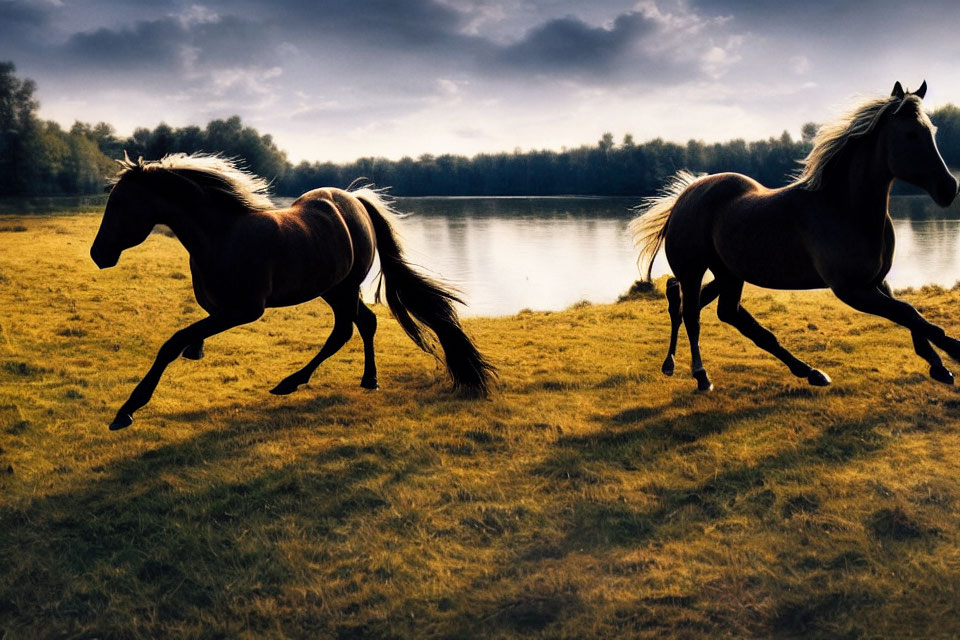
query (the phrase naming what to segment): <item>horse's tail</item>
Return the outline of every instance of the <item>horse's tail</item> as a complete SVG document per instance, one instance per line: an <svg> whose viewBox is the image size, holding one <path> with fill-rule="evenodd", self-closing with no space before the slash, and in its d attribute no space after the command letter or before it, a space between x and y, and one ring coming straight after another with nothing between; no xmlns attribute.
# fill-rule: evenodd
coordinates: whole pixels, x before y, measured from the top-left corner
<svg viewBox="0 0 960 640"><path fill-rule="evenodd" d="M651 280L654 259L661 249L665 239L667 223L677 200L687 188L702 177L682 169L667 184L658 195L646 198L635 208L639 215L631 221L628 228L639 251L638 264L642 271L646 264L646 281Z"/></svg>
<svg viewBox="0 0 960 640"><path fill-rule="evenodd" d="M435 347L423 327L429 328L435 333L445 356L445 363L455 388L472 395L487 397L497 370L483 356L464 332L453 304L462 302L455 292L443 284L416 271L406 262L401 245L390 221L394 212L377 191L370 188L363 188L351 192L364 206L373 224L381 267L381 279L377 289L376 298L379 303L384 290L389 308L408 336L423 350L440 359Z"/></svg>

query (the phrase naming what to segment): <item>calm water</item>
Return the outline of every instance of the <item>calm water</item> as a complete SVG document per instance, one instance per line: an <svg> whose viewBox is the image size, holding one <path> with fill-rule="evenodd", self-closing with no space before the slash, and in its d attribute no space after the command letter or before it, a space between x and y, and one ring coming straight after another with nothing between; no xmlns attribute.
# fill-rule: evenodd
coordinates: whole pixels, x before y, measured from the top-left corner
<svg viewBox="0 0 960 640"><path fill-rule="evenodd" d="M637 279L636 253L625 230L636 198L561 197L557 198L400 198L397 204L400 210L411 214L397 223L411 261L459 286L469 304L466 315L509 315L524 309L559 310L585 299L597 303L613 301ZM896 288L934 283L950 287L960 279L960 201L947 210L937 208L928 197L897 197L891 202L897 237L897 252L888 281ZM0 212L50 211L54 201L0 202ZM102 206L103 196L76 201L64 199L62 208ZM655 277L667 272L665 260L660 256L654 270ZM292 201L279 199L281 205Z"/></svg>
<svg viewBox="0 0 960 640"><path fill-rule="evenodd" d="M565 308L583 299L598 303L615 301L640 275L636 266L636 252L626 230L636 198L411 198L398 200L398 209L413 213L399 223L410 257L420 265L458 284L469 303L466 315L509 315L522 309L553 310ZM960 279L960 208L938 209L928 198L900 197L893 202L898 249L888 281L896 288L933 283L950 286ZM661 254L654 266L654 277L668 272L668 265Z"/></svg>

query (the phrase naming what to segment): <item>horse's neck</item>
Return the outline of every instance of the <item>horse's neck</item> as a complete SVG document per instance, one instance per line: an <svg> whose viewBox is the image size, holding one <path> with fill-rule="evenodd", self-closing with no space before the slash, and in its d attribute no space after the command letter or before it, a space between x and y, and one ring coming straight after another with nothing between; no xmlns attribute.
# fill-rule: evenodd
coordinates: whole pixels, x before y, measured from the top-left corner
<svg viewBox="0 0 960 640"><path fill-rule="evenodd" d="M223 231L223 222L216 212L201 205L187 206L176 203L172 203L163 209L158 222L167 225L171 229L193 258L202 260L211 250L215 233Z"/></svg>
<svg viewBox="0 0 960 640"><path fill-rule="evenodd" d="M894 177L887 167L884 151L874 141L862 140L846 152L845 157L837 159L839 163L829 181L832 194L840 199L843 211L868 223L882 222L887 215L889 196Z"/></svg>

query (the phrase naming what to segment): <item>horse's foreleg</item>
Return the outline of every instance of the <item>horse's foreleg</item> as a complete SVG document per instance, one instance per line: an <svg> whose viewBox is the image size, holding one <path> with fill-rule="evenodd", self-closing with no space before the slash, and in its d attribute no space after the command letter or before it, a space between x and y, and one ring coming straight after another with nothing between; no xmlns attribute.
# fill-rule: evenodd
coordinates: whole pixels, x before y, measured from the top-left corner
<svg viewBox="0 0 960 640"><path fill-rule="evenodd" d="M264 309L260 308L249 312L209 316L178 331L161 346L152 366L135 388L128 399L122 406L110 426L111 430L121 429L132 424L134 413L149 401L166 367L172 362L190 345L201 344L206 338L236 326L254 321L262 315Z"/></svg>
<svg viewBox="0 0 960 640"><path fill-rule="evenodd" d="M378 382L374 348L374 338L377 327L377 316L361 300L358 305L358 311L355 323L362 340L364 349L364 368L361 385L364 389L378 389Z"/></svg>
<svg viewBox="0 0 960 640"><path fill-rule="evenodd" d="M770 353L786 364L793 375L806 379L812 386L828 386L831 381L827 375L799 359L782 346L774 334L755 320L751 314L740 304L743 282L727 282L720 294L717 313L720 320L733 326L762 349Z"/></svg>
<svg viewBox="0 0 960 640"><path fill-rule="evenodd" d="M204 356L204 341L200 340L187 346L181 353L182 357L192 360L201 360Z"/></svg>
<svg viewBox="0 0 960 640"><path fill-rule="evenodd" d="M314 372L322 362L336 353L349 341L353 333L353 324L356 317L359 300L358 292L350 299L328 300L334 312L334 326L323 346L316 356L302 368L284 379L269 392L276 395L285 395L293 392L300 386L307 383Z"/></svg>
<svg viewBox="0 0 960 640"><path fill-rule="evenodd" d="M930 376L937 381L947 384L953 384L953 375L949 370L945 368L939 355L932 347L927 339L922 335L915 331L911 331L911 337L916 354L926 361L930 366ZM887 282L884 281L877 287L886 297L893 298L892 290Z"/></svg>
<svg viewBox="0 0 960 640"><path fill-rule="evenodd" d="M669 376L674 373L675 359L679 330L683 321L681 295L679 281L673 277L667 281L666 295L668 302L668 310L671 321L671 330L670 343L667 355L662 366L662 372ZM702 288L700 294L700 309L708 305L718 296L719 288L714 279Z"/></svg>
<svg viewBox="0 0 960 640"><path fill-rule="evenodd" d="M838 298L852 307L860 311L883 317L909 329L913 335L914 350L931 365L930 372L931 377L946 384L953 384L953 376L945 367L930 347L927 341L942 349L953 359L960 361L960 341L946 335L942 328L926 320L912 305L892 297L877 287L867 287L845 288L832 288Z"/></svg>

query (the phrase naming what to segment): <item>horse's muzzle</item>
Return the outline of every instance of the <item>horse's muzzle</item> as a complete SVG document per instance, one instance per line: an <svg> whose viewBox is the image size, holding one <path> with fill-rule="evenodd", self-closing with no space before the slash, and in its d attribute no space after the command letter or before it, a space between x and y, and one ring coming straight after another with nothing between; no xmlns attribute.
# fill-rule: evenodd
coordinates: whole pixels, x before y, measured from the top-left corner
<svg viewBox="0 0 960 640"><path fill-rule="evenodd" d="M950 205L956 197L958 193L958 188L960 184L954 177L949 180L941 183L932 195L936 203L942 207L946 207Z"/></svg>
<svg viewBox="0 0 960 640"><path fill-rule="evenodd" d="M96 246L91 248L90 254L91 258L98 267L100 269L106 269L115 266L119 260L119 254L113 255L107 255L102 251L98 251Z"/></svg>

